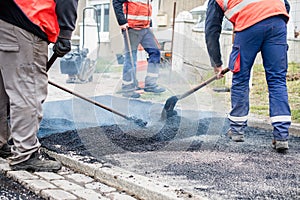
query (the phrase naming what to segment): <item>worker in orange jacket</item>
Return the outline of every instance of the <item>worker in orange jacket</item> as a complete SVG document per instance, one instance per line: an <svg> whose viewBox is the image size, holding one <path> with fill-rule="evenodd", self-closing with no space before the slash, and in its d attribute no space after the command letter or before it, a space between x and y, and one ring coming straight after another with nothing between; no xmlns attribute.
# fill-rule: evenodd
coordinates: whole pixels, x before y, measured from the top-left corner
<svg viewBox="0 0 300 200"><path fill-rule="evenodd" d="M233 74L231 93L231 100L232 108L229 114L228 118L230 122L230 129L227 134L233 141L240 142L244 141L244 131L247 126L248 115L249 111L249 82L251 69L258 52L261 52L264 67L266 72L266 77L269 93L270 116L273 127L273 135L274 139L272 143L275 149L279 152L286 151L288 147L289 128L291 123L291 114L288 99L286 80L286 75L288 66L287 57L287 52L288 48L287 41L287 23L289 19L289 3L285 0L269 0L253 1L231 0L209 0L205 25L205 32L207 47L215 72L219 74L222 69L222 64L219 40L222 22L224 16L231 21L234 27L234 40L232 50L229 61L229 67Z"/></svg>
<svg viewBox="0 0 300 200"><path fill-rule="evenodd" d="M41 145L37 137L40 122L42 118L42 104L45 100L47 95L47 87L48 81L46 67L48 56L48 43L54 43L53 50L60 58L71 50L71 46L70 41L77 17L77 12L78 0L6 0L0 2L0 105L0 157L4 158L8 158L10 166L14 170L47 171L56 171L60 169L61 165L58 161L43 159L39 150ZM11 138L13 142L11 146L7 143Z"/></svg>
<svg viewBox="0 0 300 200"><path fill-rule="evenodd" d="M138 45L141 44L145 51L149 54L148 63L147 74L145 80L145 86L144 91L146 92L161 93L165 91L165 88L158 86L157 82L159 74L160 58L160 51L157 40L154 35L150 29L151 23L152 8L151 4L152 0L113 0L113 5L116 17L124 38L125 50L125 54L123 72L122 84L122 88L123 96L128 97L135 98L139 98L140 94L134 91L138 88L138 84L136 78L136 69L137 53Z"/></svg>

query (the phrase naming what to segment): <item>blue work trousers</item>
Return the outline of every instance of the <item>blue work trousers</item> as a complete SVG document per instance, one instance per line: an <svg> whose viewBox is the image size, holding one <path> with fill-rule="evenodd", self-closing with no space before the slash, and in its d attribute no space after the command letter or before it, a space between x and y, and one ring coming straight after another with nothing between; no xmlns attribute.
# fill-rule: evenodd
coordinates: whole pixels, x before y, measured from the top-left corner
<svg viewBox="0 0 300 200"><path fill-rule="evenodd" d="M255 59L258 52L261 52L268 87L269 97L269 112L272 124L274 139L279 140L287 140L289 135L288 130L291 123L291 114L288 99L286 80L286 75L288 66L287 57L287 52L288 48L287 41L287 29L285 21L279 16L275 16L266 19L240 32L236 32L232 51L230 57L229 64L229 68L234 71L233 75L231 93L231 99L232 109L228 117L231 125L232 132L242 132L247 125L247 118L249 110L249 82L251 70Z"/></svg>
<svg viewBox="0 0 300 200"><path fill-rule="evenodd" d="M129 42L127 36L126 31L122 31L124 39L125 49L125 53L123 71L123 85L137 84L136 75L136 69L137 55L138 45L141 44L144 49L148 54L148 63L147 74L145 80L145 87L150 87L155 86L158 78L160 61L160 50L156 39L153 33L149 28L139 30L133 29L128 29ZM131 48L131 52L129 51Z"/></svg>

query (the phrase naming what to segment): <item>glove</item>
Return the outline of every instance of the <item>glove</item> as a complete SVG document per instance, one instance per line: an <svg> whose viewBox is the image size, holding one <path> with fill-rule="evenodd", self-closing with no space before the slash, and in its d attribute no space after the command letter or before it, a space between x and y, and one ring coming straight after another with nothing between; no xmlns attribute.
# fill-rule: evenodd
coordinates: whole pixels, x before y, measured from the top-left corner
<svg viewBox="0 0 300 200"><path fill-rule="evenodd" d="M58 57L62 57L66 54L71 51L71 43L69 39L59 38L58 39L54 45L53 48L54 53L56 53Z"/></svg>

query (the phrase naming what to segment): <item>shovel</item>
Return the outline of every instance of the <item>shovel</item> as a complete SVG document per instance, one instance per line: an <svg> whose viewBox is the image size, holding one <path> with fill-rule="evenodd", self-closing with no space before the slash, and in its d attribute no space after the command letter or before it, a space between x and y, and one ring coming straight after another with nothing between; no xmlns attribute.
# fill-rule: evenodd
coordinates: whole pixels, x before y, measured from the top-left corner
<svg viewBox="0 0 300 200"><path fill-rule="evenodd" d="M176 115L176 111L174 111L174 108L178 100L180 100L186 97L212 82L218 78L218 74L214 75L214 76L203 82L199 85L184 93L184 94L172 96L173 97L168 98L165 104L161 114L161 120L166 120L164 119L174 116L172 115ZM226 74L229 70L229 68L226 68L221 71L222 76L223 75Z"/></svg>
<svg viewBox="0 0 300 200"><path fill-rule="evenodd" d="M80 98L86 101L104 109L110 112L120 116L126 119L127 120L134 122L136 124L141 127L145 127L147 124L148 123L144 121L135 117L130 117L116 111L106 106L99 103L98 102L83 96L62 86L55 83L49 80L48 79L48 83L62 90ZM47 72L58 57L57 54L54 53L51 57L47 64L47 68L46 66Z"/></svg>

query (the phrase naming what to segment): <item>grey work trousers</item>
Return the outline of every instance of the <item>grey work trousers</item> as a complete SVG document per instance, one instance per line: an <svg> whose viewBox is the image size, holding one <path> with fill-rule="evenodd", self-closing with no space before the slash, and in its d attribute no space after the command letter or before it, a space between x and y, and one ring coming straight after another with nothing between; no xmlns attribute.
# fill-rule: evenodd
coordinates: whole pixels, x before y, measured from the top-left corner
<svg viewBox="0 0 300 200"><path fill-rule="evenodd" d="M42 116L42 102L46 99L47 93L48 78L46 71L46 65L48 57L48 43L31 33L1 20L0 21L0 107L0 147L7 142L8 139L13 138L13 143L12 150L13 156L8 159L11 165L17 164L26 160L30 157L33 152L37 151L40 145L37 134Z"/></svg>

